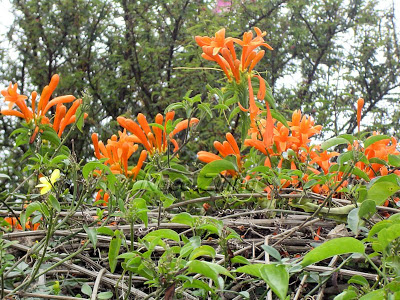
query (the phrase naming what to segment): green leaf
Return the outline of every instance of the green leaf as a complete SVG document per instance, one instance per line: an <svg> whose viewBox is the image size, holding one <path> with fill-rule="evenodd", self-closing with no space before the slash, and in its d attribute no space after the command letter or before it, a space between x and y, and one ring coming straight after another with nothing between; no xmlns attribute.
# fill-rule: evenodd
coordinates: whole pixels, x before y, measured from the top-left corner
<svg viewBox="0 0 400 300"><path fill-rule="evenodd" d="M56 132L55 132L53 128L47 127L46 128L41 135L41 139L43 140L47 140L49 141L56 146L59 146L61 143L61 141Z"/></svg>
<svg viewBox="0 0 400 300"><path fill-rule="evenodd" d="M50 161L50 165L55 165L66 159L68 159L68 156L64 155L59 155L55 157Z"/></svg>
<svg viewBox="0 0 400 300"><path fill-rule="evenodd" d="M119 255L119 251L121 246L121 239L119 235L117 234L118 235L114 235L110 243L109 249L108 256L110 267L110 272L112 273L114 272L117 265L117 256Z"/></svg>
<svg viewBox="0 0 400 300"><path fill-rule="evenodd" d="M315 248L305 255L301 263L303 267L310 265L333 256L338 255L349 253L364 253L365 249L364 244L360 241L354 238L350 237L343 237L341 238L333 239L325 242L321 245Z"/></svg>
<svg viewBox="0 0 400 300"><path fill-rule="evenodd" d="M356 284L364 286L369 287L369 282L368 284L367 278L366 280L363 276L359 275L355 275L351 277L348 281L349 284L353 283Z"/></svg>
<svg viewBox="0 0 400 300"><path fill-rule="evenodd" d="M339 138L343 138L349 141L350 144L353 144L354 140L356 140L356 139L353 135L349 134L342 134L337 137Z"/></svg>
<svg viewBox="0 0 400 300"><path fill-rule="evenodd" d="M111 292L102 292L98 294L97 295L97 299L101 299L101 300L105 299L109 299L113 297L113 293Z"/></svg>
<svg viewBox="0 0 400 300"><path fill-rule="evenodd" d="M11 179L8 175L1 173L0 174L0 181L2 179L11 180Z"/></svg>
<svg viewBox="0 0 400 300"><path fill-rule="evenodd" d="M250 263L245 257L238 255L234 256L231 260L232 265L233 264L237 263L240 264L249 265Z"/></svg>
<svg viewBox="0 0 400 300"><path fill-rule="evenodd" d="M389 165L396 167L400 167L400 155L396 155L390 154L388 156L388 161Z"/></svg>
<svg viewBox="0 0 400 300"><path fill-rule="evenodd" d="M210 292L213 294L215 294L215 292L213 288L209 287L209 285L202 281L197 279L193 279L191 283L189 280L188 280L184 282L183 287L186 288L193 288L201 290L206 290L204 291Z"/></svg>
<svg viewBox="0 0 400 300"><path fill-rule="evenodd" d="M82 110L82 105L80 105L76 111L75 115L76 115L77 118L75 122L76 124L76 126L81 133L83 133L84 119L84 112Z"/></svg>
<svg viewBox="0 0 400 300"><path fill-rule="evenodd" d="M213 258L215 258L216 252L214 248L210 246L206 245L203 245L199 247L194 249L190 255L189 258L189 260L193 260L201 256L209 256Z"/></svg>
<svg viewBox="0 0 400 300"><path fill-rule="evenodd" d="M345 290L334 298L334 300L354 300L358 298L358 297L357 293L353 290Z"/></svg>
<svg viewBox="0 0 400 300"><path fill-rule="evenodd" d="M86 225L84 223L83 227L89 238L93 246L94 250L96 250L97 238L97 232L95 228L90 228Z"/></svg>
<svg viewBox="0 0 400 300"><path fill-rule="evenodd" d="M395 183L390 180L386 181L387 180L378 180L380 181L375 181L372 185L368 190L366 198L375 201L376 205L378 206L383 204L386 200L388 198L400 190L400 186L397 182ZM379 179L383 179L387 176L384 176Z"/></svg>
<svg viewBox="0 0 400 300"><path fill-rule="evenodd" d="M184 106L182 102L176 102L178 103L173 103L168 106L167 107L164 111L164 113L166 113L170 111L175 110L182 108L184 108Z"/></svg>
<svg viewBox="0 0 400 300"><path fill-rule="evenodd" d="M195 220L191 215L186 212L183 212L176 215L171 219L172 224L173 223L177 223L187 225L191 227L195 226L194 225L194 222Z"/></svg>
<svg viewBox="0 0 400 300"><path fill-rule="evenodd" d="M236 166L231 162L227 160L216 160L209 163L202 168L199 174L197 179L197 183L198 187L204 189L208 187L210 185L214 178L220 174L220 172L227 170L235 170Z"/></svg>
<svg viewBox="0 0 400 300"><path fill-rule="evenodd" d="M347 220L348 226L357 236L359 229L360 220L359 213L359 207L355 208L348 213Z"/></svg>
<svg viewBox="0 0 400 300"><path fill-rule="evenodd" d="M115 191L115 184L117 180L115 176L112 172L110 168L107 166L98 161L93 161L95 162L90 162L85 165L82 170L82 174L86 181L89 177L89 173L90 175L94 170L98 169L102 171L102 175L104 175L104 173L107 173L106 177L107 179L107 185L112 193L113 192Z"/></svg>
<svg viewBox="0 0 400 300"><path fill-rule="evenodd" d="M393 225L387 228L385 228L379 231L378 235L378 239L380 248L377 250L382 251L392 242L392 241L400 237L400 224L393 224Z"/></svg>
<svg viewBox="0 0 400 300"><path fill-rule="evenodd" d="M213 116L213 115L208 103L202 103L198 105L198 108L207 114L208 114L208 115L211 119Z"/></svg>
<svg viewBox="0 0 400 300"><path fill-rule="evenodd" d="M195 260L189 262L187 266L188 268L188 273L195 273L200 274L208 278L212 279L215 285L219 287L218 276L218 272L212 268L203 261Z"/></svg>
<svg viewBox="0 0 400 300"><path fill-rule="evenodd" d="M61 211L61 207L59 202L55 196L51 194L50 194L48 198L50 206L51 207L55 208L57 212L60 212Z"/></svg>
<svg viewBox="0 0 400 300"><path fill-rule="evenodd" d="M132 207L134 211L134 212L145 225L147 228L148 224L148 216L147 212L148 212L146 200L145 200L141 198L136 198L130 203L132 203Z"/></svg>
<svg viewBox="0 0 400 300"><path fill-rule="evenodd" d="M101 228L97 228L97 233L102 234L108 235L110 236L114 236L114 234L113 230L107 227L99 227Z"/></svg>
<svg viewBox="0 0 400 300"><path fill-rule="evenodd" d="M162 124L154 123L149 123L148 125L151 127L156 127L162 130L163 131L164 130L164 126Z"/></svg>
<svg viewBox="0 0 400 300"><path fill-rule="evenodd" d="M241 108L237 106L237 107L234 108L231 112L228 118L229 123L240 111L241 113L240 109Z"/></svg>
<svg viewBox="0 0 400 300"><path fill-rule="evenodd" d="M358 214L360 218L368 217L372 215L376 212L376 205L374 201L372 200L366 200L364 201L363 201L360 207Z"/></svg>
<svg viewBox="0 0 400 300"><path fill-rule="evenodd" d="M90 297L92 294L92 288L86 283L84 283L81 288L82 293Z"/></svg>
<svg viewBox="0 0 400 300"><path fill-rule="evenodd" d="M257 277L262 278L260 270L266 265L264 264L251 264L249 265L243 266L236 269L235 272L239 272L251 275Z"/></svg>
<svg viewBox="0 0 400 300"><path fill-rule="evenodd" d="M370 136L364 143L364 147L365 149L374 143L385 139L390 139L390 137L386 135L372 135L374 136Z"/></svg>
<svg viewBox="0 0 400 300"><path fill-rule="evenodd" d="M370 179L366 173L357 167L354 167L352 171L352 174L358 177L363 179L368 182L370 181Z"/></svg>
<svg viewBox="0 0 400 300"><path fill-rule="evenodd" d="M289 128L289 126L285 117L276 110L275 109L271 109L271 114L273 118L282 123L285 127Z"/></svg>
<svg viewBox="0 0 400 300"><path fill-rule="evenodd" d="M42 206L39 202L35 201L31 203L26 207L25 216L25 221L36 211L38 211L42 212ZM25 229L25 222L22 222L22 219L21 221L23 229L24 227Z"/></svg>
<svg viewBox="0 0 400 300"><path fill-rule="evenodd" d="M379 289L368 293L360 298L358 299L361 300L383 300L387 299L386 296L385 290L383 289Z"/></svg>
<svg viewBox="0 0 400 300"><path fill-rule="evenodd" d="M269 286L274 293L281 299L285 299L288 290L289 280L289 273L284 265L269 264L264 266L264 267L260 269L261 277Z"/></svg>
<svg viewBox="0 0 400 300"><path fill-rule="evenodd" d="M281 261L281 257L279 253L276 249L271 246L267 245L262 245L262 247L264 250L266 252L278 261Z"/></svg>
<svg viewBox="0 0 400 300"><path fill-rule="evenodd" d="M180 242L180 238L178 233L170 229L158 229L147 234L143 239L146 240L150 240L148 241L154 240L154 238L170 239L171 240L178 242Z"/></svg>
<svg viewBox="0 0 400 300"><path fill-rule="evenodd" d="M159 193L160 193L160 191L157 186L153 183L149 181L145 180L140 180L136 181L132 188L132 191L141 190L145 190L150 192Z"/></svg>
<svg viewBox="0 0 400 300"><path fill-rule="evenodd" d="M340 145L343 144L349 144L349 141L347 139L338 137L334 137L336 138L332 138L326 141L321 144L321 149L325 151L326 150L334 146Z"/></svg>

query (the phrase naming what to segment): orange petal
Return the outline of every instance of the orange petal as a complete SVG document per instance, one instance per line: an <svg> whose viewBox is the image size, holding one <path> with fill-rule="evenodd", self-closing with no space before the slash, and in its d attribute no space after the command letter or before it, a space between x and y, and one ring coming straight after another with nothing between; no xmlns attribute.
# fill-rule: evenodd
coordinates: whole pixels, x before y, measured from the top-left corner
<svg viewBox="0 0 400 300"><path fill-rule="evenodd" d="M235 153L235 154L239 154L240 156L240 151L238 146L236 142L236 141L231 133L227 133L226 136L227 141L229 142L231 146Z"/></svg>
<svg viewBox="0 0 400 300"><path fill-rule="evenodd" d="M261 51L257 53L257 54L253 60L249 68L249 71L247 72L251 72L252 70L255 66L262 58L264 56L265 52L266 51L262 50Z"/></svg>
<svg viewBox="0 0 400 300"><path fill-rule="evenodd" d="M357 102L357 118L358 132L360 132L360 128L361 116L362 109L364 105L364 100L363 98L359 98Z"/></svg>
<svg viewBox="0 0 400 300"><path fill-rule="evenodd" d="M172 137L176 134L183 130L187 129L188 126L193 126L191 125L196 124L200 121L196 118L191 118L189 122L187 119L180 122L176 125L175 129L171 132L169 136Z"/></svg>
<svg viewBox="0 0 400 300"><path fill-rule="evenodd" d="M51 100L42 111L41 115L45 115L46 113L52 106L63 103L69 103L75 100L75 97L71 95L67 95L63 96L57 97Z"/></svg>
<svg viewBox="0 0 400 300"><path fill-rule="evenodd" d="M209 152L203 151L199 151L197 154L197 158L201 161L205 163L209 163L216 160L221 160L223 159L219 156L215 154Z"/></svg>

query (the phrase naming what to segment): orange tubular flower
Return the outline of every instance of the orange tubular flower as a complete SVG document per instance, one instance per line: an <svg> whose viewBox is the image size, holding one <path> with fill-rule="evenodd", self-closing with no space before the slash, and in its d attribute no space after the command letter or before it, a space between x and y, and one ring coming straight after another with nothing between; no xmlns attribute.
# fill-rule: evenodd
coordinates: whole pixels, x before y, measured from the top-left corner
<svg viewBox="0 0 400 300"><path fill-rule="evenodd" d="M119 131L119 139L115 134L107 141L107 145L104 145L102 141L98 142L98 135L95 133L92 134L92 139L95 151L94 154L98 159L107 158L105 164L110 166L111 171L115 174L123 174L128 177L132 177L134 181L135 180L147 156L147 152L143 150L140 156L136 167L129 168L128 161L134 152L138 149L138 145L134 144L135 138L134 136L128 136L125 129L124 132Z"/></svg>
<svg viewBox="0 0 400 300"><path fill-rule="evenodd" d="M292 121L288 123L292 132L293 136L299 139L299 143L296 145L297 149L292 150L296 150L301 147L305 147L310 142L309 138L321 131L322 127L321 125L314 126L314 121L312 117L306 116L301 116L300 110L298 110L293 112Z"/></svg>
<svg viewBox="0 0 400 300"><path fill-rule="evenodd" d="M337 156L340 154L337 152L330 152L329 154L327 150L326 150L322 152L314 151L310 151L310 155L312 159L310 162L310 166L314 163L316 163L321 167L325 174L328 174L328 170L332 163L330 163L330 159L335 156ZM321 148L317 145L314 149L318 150Z"/></svg>
<svg viewBox="0 0 400 300"><path fill-rule="evenodd" d="M231 133L226 133L226 140L222 143L215 141L214 143L214 147L219 153L223 158L229 155L235 155L237 164L239 170L241 170L243 165L242 158L239 148L236 141ZM222 158L215 154L205 151L199 151L197 155L199 160L205 163L209 163L216 160L221 160ZM237 175L236 171L232 170L228 170L228 173L233 176Z"/></svg>
<svg viewBox="0 0 400 300"><path fill-rule="evenodd" d="M362 109L364 105L364 100L363 98L359 98L357 102L357 121L358 129L358 133L360 133L360 129L361 115Z"/></svg>
<svg viewBox="0 0 400 300"><path fill-rule="evenodd" d="M263 37L266 35L266 32L261 32L259 28L255 27L254 29L257 35L254 39L251 31L244 33L243 40L232 38L231 37L225 38L225 29L222 29L217 32L213 38L196 36L195 39L198 45L202 48L203 52L202 56L204 59L217 62L220 66L229 80L232 80L232 74L238 84L240 82L241 72L246 72L250 73L257 63L261 60L265 53L265 51L256 52L255 49L261 46L265 47L270 50L274 49L265 42ZM234 43L242 47L241 60L238 59L234 48Z"/></svg>
<svg viewBox="0 0 400 300"><path fill-rule="evenodd" d="M161 114L157 114L155 121L159 126L154 126L150 127L144 115L140 113L137 117L138 124L132 120L121 117L117 118L118 123L133 134L132 137L134 142L142 144L146 149L150 155L154 155L156 153L164 153L168 150L168 145L166 129L168 121L173 121L175 112L171 111L166 114L165 119ZM199 122L198 118L191 118L193 119L180 121L168 136L169 140L174 146L174 153L179 149L179 147L176 141L173 137L178 133Z"/></svg>
<svg viewBox="0 0 400 300"><path fill-rule="evenodd" d="M5 216L4 221L11 225L13 229L22 230L22 226L19 224L18 220L14 217L6 217ZM38 228L40 224L38 223L32 224L32 223L29 218L25 225L25 228L29 230L36 231Z"/></svg>
<svg viewBox="0 0 400 300"><path fill-rule="evenodd" d="M277 148L278 153L281 153L287 151L293 143L298 143L299 139L295 137L291 136L289 136L289 129L282 124L282 123L278 122L276 128L274 128L274 141Z"/></svg>
<svg viewBox="0 0 400 300"><path fill-rule="evenodd" d="M56 74L52 76L49 85L44 87L36 110L36 101L37 93L35 90L31 95L32 108L30 110L24 101L29 97L23 95L19 95L17 91L17 84L11 84L7 90L0 91L5 98L5 101L10 103L8 109L2 109L1 112L4 115L10 115L24 118L27 123L33 121L36 126L35 133L32 137L34 138L38 131L37 126L40 124L50 124L50 120L45 114L54 106L56 106L56 110L53 127L60 137L66 126L74 122L76 118L75 113L77 109L81 104L81 99L75 101L66 114L66 107L62 104L73 102L76 98L71 95L60 96L49 101L51 96L59 83L59 76ZM11 108L16 104L20 111L14 110ZM86 118L87 114L83 116Z"/></svg>

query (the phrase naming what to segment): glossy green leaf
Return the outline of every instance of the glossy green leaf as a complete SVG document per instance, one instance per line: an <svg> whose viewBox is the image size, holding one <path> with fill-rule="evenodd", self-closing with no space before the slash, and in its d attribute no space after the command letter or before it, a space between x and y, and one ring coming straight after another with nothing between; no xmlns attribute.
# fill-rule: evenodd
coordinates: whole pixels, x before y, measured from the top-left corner
<svg viewBox="0 0 400 300"><path fill-rule="evenodd" d="M178 233L170 229L158 229L147 234L143 239L151 241L152 240L155 238L169 239L178 242L180 242L180 238Z"/></svg>
<svg viewBox="0 0 400 300"><path fill-rule="evenodd" d="M374 135L367 138L367 139L364 143L364 147L365 149L374 143L375 143L382 140L386 139L390 139L390 137L386 135Z"/></svg>
<svg viewBox="0 0 400 300"><path fill-rule="evenodd" d="M195 226L194 225L194 222L195 220L191 215L186 212L183 212L176 215L171 219L172 224L173 223L177 223L187 225L191 227Z"/></svg>
<svg viewBox="0 0 400 300"><path fill-rule="evenodd" d="M117 259L121 245L121 239L119 235L118 234L114 236L113 237L110 243L108 255L109 262L110 268L110 272L112 273L114 272L117 265Z"/></svg>
<svg viewBox="0 0 400 300"><path fill-rule="evenodd" d="M81 133L83 133L84 119L84 112L82 110L82 105L80 105L77 110L75 114L76 118L76 122L75 120L76 126Z"/></svg>
<svg viewBox="0 0 400 300"><path fill-rule="evenodd" d="M98 294L97 295L97 299L101 300L110 299L113 297L113 293L111 292L102 292Z"/></svg>
<svg viewBox="0 0 400 300"><path fill-rule="evenodd" d="M97 227L97 232L100 234L104 234L106 235L113 236L114 234L113 230L107 227L99 227L98 229Z"/></svg>
<svg viewBox="0 0 400 300"><path fill-rule="evenodd" d="M84 283L81 288L82 293L90 297L92 294L92 288L86 283Z"/></svg>
<svg viewBox="0 0 400 300"><path fill-rule="evenodd" d="M204 112L211 118L213 117L213 115L208 103L202 103L198 105L198 108Z"/></svg>
<svg viewBox="0 0 400 300"><path fill-rule="evenodd" d="M257 277L262 278L260 270L266 265L264 264L251 264L249 265L243 266L236 269L235 272L239 272L251 275Z"/></svg>
<svg viewBox="0 0 400 300"><path fill-rule="evenodd" d="M365 249L364 244L360 241L354 238L350 237L343 237L341 238L333 239L325 242L319 246L315 248L305 255L301 263L303 267L310 265L333 256L338 255L349 253L364 253Z"/></svg>
<svg viewBox="0 0 400 300"><path fill-rule="evenodd" d="M351 283L360 285L368 287L369 285L369 284L368 280L363 277L364 276L359 275L355 275L351 277L348 281L349 284L351 284Z"/></svg>
<svg viewBox="0 0 400 300"><path fill-rule="evenodd" d="M326 141L321 144L321 149L325 151L326 150L332 147L339 145L345 144L349 144L349 141L347 139L343 138L335 137L336 138L332 138Z"/></svg>
<svg viewBox="0 0 400 300"><path fill-rule="evenodd" d="M189 260L193 260L201 256L210 256L211 258L215 258L216 252L214 248L210 246L206 245L203 245L199 247L194 249L190 255L189 258Z"/></svg>
<svg viewBox="0 0 400 300"><path fill-rule="evenodd" d="M396 155L390 154L388 156L388 161L389 165L396 167L400 167L400 155Z"/></svg>
<svg viewBox="0 0 400 300"><path fill-rule="evenodd" d="M145 190L150 192L159 193L161 193L160 192L157 186L153 183L149 181L145 180L140 180L136 181L132 188L132 191L141 190Z"/></svg>
<svg viewBox="0 0 400 300"><path fill-rule="evenodd" d="M400 190L400 188L399 184L388 181L381 181L379 182L375 182L369 189L367 193L367 199L372 200L376 203L377 206L382 205L386 200L387 199L398 191Z"/></svg>
<svg viewBox="0 0 400 300"><path fill-rule="evenodd" d="M231 263L234 264L236 263L239 264L249 265L250 263L245 257L238 255L234 256L231 260Z"/></svg>
<svg viewBox="0 0 400 300"><path fill-rule="evenodd" d="M188 268L188 273L195 273L200 274L208 278L212 279L215 285L219 287L218 278L218 272L212 268L203 261L195 260L189 262L187 266Z"/></svg>
<svg viewBox="0 0 400 300"><path fill-rule="evenodd" d="M351 290L345 290L334 298L334 300L356 300L358 297L357 293L355 291Z"/></svg>
<svg viewBox="0 0 400 300"><path fill-rule="evenodd" d="M360 298L358 299L361 300L383 300L387 299L386 296L385 290L383 289L379 289L368 293Z"/></svg>
<svg viewBox="0 0 400 300"><path fill-rule="evenodd" d="M41 139L43 140L47 140L49 141L56 146L59 146L61 143L61 141L57 134L54 130L55 129L50 128L46 128L41 135Z"/></svg>
<svg viewBox="0 0 400 300"><path fill-rule="evenodd" d="M289 280L289 274L285 266L283 265L268 264L260 269L261 278L266 282L271 289L281 300L285 299L288 290Z"/></svg>
<svg viewBox="0 0 400 300"><path fill-rule="evenodd" d="M265 252L266 252L278 261L281 261L281 257L279 253L276 249L271 246L267 245L262 245L261 247L263 248Z"/></svg>
<svg viewBox="0 0 400 300"><path fill-rule="evenodd" d="M197 179L197 183L198 187L204 189L208 187L212 182L214 178L218 176L222 171L229 170L235 170L236 166L231 162L223 159L224 160L219 160L213 161L204 166L201 170L199 174Z"/></svg>
<svg viewBox="0 0 400 300"><path fill-rule="evenodd" d="M385 249L392 241L400 237L400 224L393 224L392 226L385 228L384 228L378 232L378 239L380 248L379 250L381 251Z"/></svg>
<svg viewBox="0 0 400 300"><path fill-rule="evenodd" d="M52 207L58 212L60 212L61 211L61 207L59 202L57 198L52 194L50 194L48 198L48 200L51 208Z"/></svg>
<svg viewBox="0 0 400 300"><path fill-rule="evenodd" d="M97 232L95 228L90 228L86 225L84 223L83 227L88 236L89 239L92 244L94 249L96 250L97 240Z"/></svg>

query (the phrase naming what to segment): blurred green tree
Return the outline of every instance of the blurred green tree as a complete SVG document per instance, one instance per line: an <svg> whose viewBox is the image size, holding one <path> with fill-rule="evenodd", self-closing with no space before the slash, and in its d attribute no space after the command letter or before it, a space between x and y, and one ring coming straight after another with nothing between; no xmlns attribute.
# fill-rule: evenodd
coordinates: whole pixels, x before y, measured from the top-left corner
<svg viewBox="0 0 400 300"><path fill-rule="evenodd" d="M355 103L358 97L364 97L366 103L363 117L368 116L365 127L391 133L399 129L398 96L395 92L400 83L400 54L394 16L394 8L380 9L377 0L336 0L314 1L310 0L232 1L230 5L216 10L216 1L200 0L162 0L146 1L124 0L38 0L11 0L15 18L7 36L12 52L9 56L1 50L2 70L0 80L18 82L23 93L28 93L34 88L40 91L55 72L61 76L61 83L55 94L72 94L79 97L85 90L93 96L85 128L86 134L73 136L75 152L91 157L89 133L97 130L102 123L103 138L108 138L112 128L117 126L115 118L120 115L134 116L141 111L151 120L169 104L180 99L189 90L202 94L202 98L214 101L212 96L207 98L206 83L218 86L218 80L223 77L220 72L198 69L211 65L200 57L201 50L193 40L196 35L211 35L224 26L228 35L238 37L255 26L268 31L266 39L275 51L269 51L259 66L258 72L267 72L267 77L282 112L288 117L295 108L315 116L316 122L323 125L327 136L354 131L356 127ZM206 127L207 137L199 136L199 148L205 147L214 139L235 127L233 123L229 129L219 120L210 120ZM5 150L14 146L8 136L14 128L9 118L0 117L0 140ZM388 110L389 105L395 109Z"/></svg>

